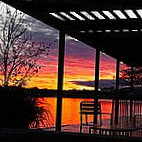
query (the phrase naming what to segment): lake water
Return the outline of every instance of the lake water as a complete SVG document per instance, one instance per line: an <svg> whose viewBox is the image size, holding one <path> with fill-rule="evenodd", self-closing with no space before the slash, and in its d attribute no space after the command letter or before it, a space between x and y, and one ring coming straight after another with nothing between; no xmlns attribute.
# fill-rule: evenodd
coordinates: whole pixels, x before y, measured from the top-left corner
<svg viewBox="0 0 142 142"><path fill-rule="evenodd" d="M86 99L70 98L63 98L62 111L62 125L75 124L80 124L80 102L83 101L93 101L93 99ZM56 107L57 99L55 98L44 98L44 103L45 101L44 105L45 109L49 110L52 116L51 118L51 116L49 117L52 122L52 126L55 126L56 120ZM102 108L102 112L111 113L111 108L112 104L111 101L105 100L100 100L101 106ZM107 119L111 117L108 115L103 115L102 117L103 119ZM92 119L92 117L90 117L89 120L90 122Z"/></svg>

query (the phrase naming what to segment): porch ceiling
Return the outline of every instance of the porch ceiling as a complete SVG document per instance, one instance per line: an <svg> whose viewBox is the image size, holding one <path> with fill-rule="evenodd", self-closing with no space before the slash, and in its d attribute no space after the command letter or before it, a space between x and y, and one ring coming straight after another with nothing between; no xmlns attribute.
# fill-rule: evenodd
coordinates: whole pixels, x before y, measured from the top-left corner
<svg viewBox="0 0 142 142"><path fill-rule="evenodd" d="M45 23L59 30L63 31L67 34L95 48L100 48L100 50L115 58L120 60L129 65L136 66L142 66L142 57L141 53L142 39L142 0L116 0L118 1L112 0L1 0L4 2L22 11L27 14L36 18Z"/></svg>

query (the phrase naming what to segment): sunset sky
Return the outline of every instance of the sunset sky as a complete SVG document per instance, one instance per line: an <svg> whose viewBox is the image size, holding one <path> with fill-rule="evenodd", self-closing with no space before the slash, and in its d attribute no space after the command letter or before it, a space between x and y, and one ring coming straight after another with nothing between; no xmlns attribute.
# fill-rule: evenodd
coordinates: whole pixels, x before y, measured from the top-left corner
<svg viewBox="0 0 142 142"><path fill-rule="evenodd" d="M64 81L64 89L93 89L95 88L86 83L93 82L94 82L95 68L95 49L73 38L66 35L66 41L65 60ZM42 67L40 71L39 72L38 76L33 77L31 81L26 85L29 87L35 87L41 88L56 89L57 87L57 80L58 60L58 30L54 29L35 20L34 25L30 30L40 43L40 39L44 39L46 41L50 43L54 42L54 43L51 48L51 51L49 55L46 59L42 59L38 62ZM100 79L114 79L115 77L115 68L116 60L107 55L103 53L101 53L100 62Z"/></svg>
<svg viewBox="0 0 142 142"><path fill-rule="evenodd" d="M94 83L95 67L95 49L67 35L66 36L65 66L64 73L64 89L94 89L92 83ZM30 88L31 87L45 88L52 89L57 89L57 81L58 59L58 44L59 34L58 30L55 29L49 26L44 24L37 20L29 16L26 16L26 22L29 23L33 23L28 28L28 30L31 34L36 42L39 43L42 41L44 41L48 43L52 43L50 54L45 58L38 59L38 63L41 68L38 74L31 79L31 81L28 81L26 87ZM100 62L100 79L104 79L111 80L115 78L115 70L116 60L107 55L103 53L101 53Z"/></svg>

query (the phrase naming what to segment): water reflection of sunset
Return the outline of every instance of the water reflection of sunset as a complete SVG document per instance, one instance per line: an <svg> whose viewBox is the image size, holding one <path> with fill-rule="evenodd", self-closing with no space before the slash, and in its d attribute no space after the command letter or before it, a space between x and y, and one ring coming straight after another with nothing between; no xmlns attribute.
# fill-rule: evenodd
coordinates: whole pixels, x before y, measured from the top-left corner
<svg viewBox="0 0 142 142"><path fill-rule="evenodd" d="M65 98L63 99L62 114L62 123L63 125L68 124L80 124L80 102L83 101L91 101L91 99L81 99L69 98ZM54 119L54 123L55 125L56 115L56 98L46 98L46 101L50 104L49 108ZM102 111L102 112L109 113L111 112L111 106L113 104L109 101L105 102L106 101L101 101ZM105 119L109 119L110 117L110 115L102 115L102 118ZM89 121L93 121L92 120L93 116L89 117ZM98 118L99 120L99 117Z"/></svg>

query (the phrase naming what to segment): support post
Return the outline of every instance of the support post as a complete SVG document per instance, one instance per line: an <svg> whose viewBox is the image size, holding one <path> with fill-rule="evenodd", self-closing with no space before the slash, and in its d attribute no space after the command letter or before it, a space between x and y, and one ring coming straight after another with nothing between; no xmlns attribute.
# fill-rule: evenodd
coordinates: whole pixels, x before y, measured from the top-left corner
<svg viewBox="0 0 142 142"><path fill-rule="evenodd" d="M118 120L119 108L119 100L117 96L118 94L117 93L119 89L119 70L120 66L120 62L117 58L116 69L116 94L115 107L115 124L117 125L118 124Z"/></svg>
<svg viewBox="0 0 142 142"><path fill-rule="evenodd" d="M131 92L133 92L133 89L134 85L133 87L134 83L134 67L132 65L131 70ZM132 111L133 105L133 101L131 97L130 102L130 122L132 119L132 114L133 112L132 113L133 109ZM130 94L133 95L133 93Z"/></svg>
<svg viewBox="0 0 142 142"><path fill-rule="evenodd" d="M131 70L131 91L133 91L134 85L134 67L132 65Z"/></svg>
<svg viewBox="0 0 142 142"><path fill-rule="evenodd" d="M58 63L58 76L57 93L58 91L57 96L57 102L56 117L56 131L61 131L61 127L62 113L62 101L63 87L63 83L64 67L64 58L65 54L64 56L65 52L65 33L61 31L59 33L59 48Z"/></svg>
<svg viewBox="0 0 142 142"><path fill-rule="evenodd" d="M96 51L96 55L95 66L95 90L94 105L94 124L97 124L98 120L98 116L97 118L98 114L97 116L98 109L97 111L98 107L98 96L99 82L99 72L100 58L100 51L97 47Z"/></svg>

